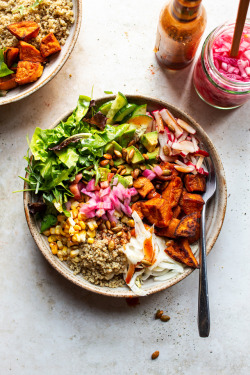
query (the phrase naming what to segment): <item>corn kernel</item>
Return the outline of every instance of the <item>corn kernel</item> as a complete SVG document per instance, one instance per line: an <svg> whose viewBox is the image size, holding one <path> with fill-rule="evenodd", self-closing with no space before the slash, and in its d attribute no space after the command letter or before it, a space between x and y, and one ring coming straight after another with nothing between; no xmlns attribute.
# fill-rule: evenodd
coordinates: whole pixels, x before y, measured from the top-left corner
<svg viewBox="0 0 250 375"><path fill-rule="evenodd" d="M78 216L78 210L73 208L71 212L73 219L77 218Z"/></svg>
<svg viewBox="0 0 250 375"><path fill-rule="evenodd" d="M78 216L78 220L84 220L85 219L85 215L83 213L79 213Z"/></svg>
<svg viewBox="0 0 250 375"><path fill-rule="evenodd" d="M61 226L59 225L58 224L55 228L55 234L59 235L60 234Z"/></svg>
<svg viewBox="0 0 250 375"><path fill-rule="evenodd" d="M96 236L96 232L94 229L93 231L89 230L88 232L87 230L87 235L92 238L94 238Z"/></svg>
<svg viewBox="0 0 250 375"><path fill-rule="evenodd" d="M44 235L48 237L50 236L50 230L47 230L43 232Z"/></svg>
<svg viewBox="0 0 250 375"><path fill-rule="evenodd" d="M69 249L65 246L64 246L61 251L62 251L62 255L65 256L67 255L67 250Z"/></svg>
<svg viewBox="0 0 250 375"><path fill-rule="evenodd" d="M54 244L51 243L50 245L52 253L52 254L56 255L58 252L58 248L57 244L53 243Z"/></svg>
<svg viewBox="0 0 250 375"><path fill-rule="evenodd" d="M79 206L79 202L78 201L74 201L71 205L72 210L73 209L78 207Z"/></svg>
<svg viewBox="0 0 250 375"><path fill-rule="evenodd" d="M79 232L78 239L79 237L79 242L85 242L86 240L86 231L83 230Z"/></svg>
<svg viewBox="0 0 250 375"><path fill-rule="evenodd" d="M84 229L82 230L86 229L86 224L82 221L80 221L79 224L81 227L81 229Z"/></svg>
<svg viewBox="0 0 250 375"><path fill-rule="evenodd" d="M74 235L75 233L75 231L73 227L70 227L69 229L69 233L70 235Z"/></svg>
<svg viewBox="0 0 250 375"><path fill-rule="evenodd" d="M76 257L79 253L79 250L77 249L75 250L71 250L70 253L70 257L72 258Z"/></svg>
<svg viewBox="0 0 250 375"><path fill-rule="evenodd" d="M59 240L58 242L57 240L57 245L59 249L62 249L63 247L63 243Z"/></svg>
<svg viewBox="0 0 250 375"><path fill-rule="evenodd" d="M76 234L72 236L72 241L75 242L79 242L78 239L78 234Z"/></svg>
<svg viewBox="0 0 250 375"><path fill-rule="evenodd" d="M75 231L80 231L81 230L81 226L77 225L75 225L74 228Z"/></svg>
<svg viewBox="0 0 250 375"><path fill-rule="evenodd" d="M87 224L90 230L93 231L94 231L94 229L98 227L98 226L95 220L91 220L87 222Z"/></svg>
<svg viewBox="0 0 250 375"><path fill-rule="evenodd" d="M50 230L50 234L53 234L51 235L56 234L55 229L55 227L51 227Z"/></svg>
<svg viewBox="0 0 250 375"><path fill-rule="evenodd" d="M129 220L127 224L131 227L134 227L135 225L135 223L133 219Z"/></svg>
<svg viewBox="0 0 250 375"><path fill-rule="evenodd" d="M70 226L68 227L73 226L75 225L75 223L72 217L69 217L67 220L67 224Z"/></svg>
<svg viewBox="0 0 250 375"><path fill-rule="evenodd" d="M54 235L52 235L48 237L48 242L55 242L56 240L56 236Z"/></svg>
<svg viewBox="0 0 250 375"><path fill-rule="evenodd" d="M94 238L88 238L87 242L90 244L93 244L94 240Z"/></svg>

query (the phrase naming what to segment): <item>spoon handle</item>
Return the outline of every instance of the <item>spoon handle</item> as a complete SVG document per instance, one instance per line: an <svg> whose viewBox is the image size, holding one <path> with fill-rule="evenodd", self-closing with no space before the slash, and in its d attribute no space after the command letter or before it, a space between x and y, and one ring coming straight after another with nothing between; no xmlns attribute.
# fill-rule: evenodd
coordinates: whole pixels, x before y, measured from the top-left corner
<svg viewBox="0 0 250 375"><path fill-rule="evenodd" d="M206 204L204 204L201 216L201 226L200 249L200 258L199 281L199 287L198 310L198 325L199 333L200 337L208 337L210 329L210 318L209 305L208 292L207 273L206 250L205 222L205 218Z"/></svg>

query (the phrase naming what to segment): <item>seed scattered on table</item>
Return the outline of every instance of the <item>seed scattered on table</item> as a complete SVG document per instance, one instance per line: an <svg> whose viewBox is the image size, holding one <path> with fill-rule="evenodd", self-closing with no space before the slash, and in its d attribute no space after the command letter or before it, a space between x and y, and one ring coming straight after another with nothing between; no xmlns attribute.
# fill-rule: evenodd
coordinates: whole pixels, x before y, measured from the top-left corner
<svg viewBox="0 0 250 375"><path fill-rule="evenodd" d="M156 360L154 359L158 358L159 355L159 351L155 351L151 356L152 360Z"/></svg>

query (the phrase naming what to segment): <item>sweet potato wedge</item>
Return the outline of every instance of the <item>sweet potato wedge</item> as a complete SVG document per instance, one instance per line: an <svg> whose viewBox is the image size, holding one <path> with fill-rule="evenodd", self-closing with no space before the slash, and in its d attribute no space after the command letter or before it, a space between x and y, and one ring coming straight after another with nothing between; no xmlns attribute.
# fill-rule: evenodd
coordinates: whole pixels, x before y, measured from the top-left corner
<svg viewBox="0 0 250 375"><path fill-rule="evenodd" d="M161 161L160 166L163 171L168 170L171 172L170 175L172 177L177 176L179 174L177 170L174 168L174 164L167 162L162 162Z"/></svg>
<svg viewBox="0 0 250 375"><path fill-rule="evenodd" d="M21 21L23 22L14 23L7 26L7 28L17 39L25 41L29 41L30 39L34 38L38 35L40 27L36 22L30 21Z"/></svg>
<svg viewBox="0 0 250 375"><path fill-rule="evenodd" d="M180 222L181 221L175 218L172 218L170 222L168 227L164 228L156 228L155 232L156 232L157 235L162 236L168 237L171 238L176 238L175 231L177 226L178 226Z"/></svg>
<svg viewBox="0 0 250 375"><path fill-rule="evenodd" d="M43 66L39 63L35 63L26 61L19 61L18 63L16 75L16 82L20 85L22 85L36 81L42 74L43 70Z"/></svg>
<svg viewBox="0 0 250 375"><path fill-rule="evenodd" d="M42 39L40 47L41 55L45 58L60 51L61 51L61 47L58 41L53 33L51 32Z"/></svg>
<svg viewBox="0 0 250 375"><path fill-rule="evenodd" d="M182 196L180 200L180 203L181 207L185 214L188 214L196 212L198 213L198 217L200 217L204 202L203 198L198 194L194 194L185 192Z"/></svg>
<svg viewBox="0 0 250 375"><path fill-rule="evenodd" d="M178 206L176 206L173 210L173 218L178 218L179 217L181 212L181 208L179 204Z"/></svg>
<svg viewBox="0 0 250 375"><path fill-rule="evenodd" d="M161 198L161 195L157 192L155 190L151 190L153 191L149 192L146 198L148 199L157 198Z"/></svg>
<svg viewBox="0 0 250 375"><path fill-rule="evenodd" d="M163 192L162 194L162 198L166 199L167 203L171 205L171 207L173 207L177 206L182 193L183 185L181 178L177 176L175 176L170 182L167 187Z"/></svg>
<svg viewBox="0 0 250 375"><path fill-rule="evenodd" d="M184 264L188 266L193 268L197 268L198 267L198 263L195 257L194 256L187 239L182 239L172 243L170 243L165 250L165 251L170 257L176 261Z"/></svg>
<svg viewBox="0 0 250 375"><path fill-rule="evenodd" d="M30 44L23 41L22 40L19 44L19 53L20 59L21 61L40 62L44 62L44 60L39 50L38 50L33 46Z"/></svg>
<svg viewBox="0 0 250 375"><path fill-rule="evenodd" d="M142 212L144 216L151 224L155 224L156 226L160 228L167 227L169 224L172 218L173 213L172 212L171 207L167 202L165 199L159 198L153 198L143 203L142 208Z"/></svg>
<svg viewBox="0 0 250 375"><path fill-rule="evenodd" d="M195 242L199 240L200 236L200 225L198 222L196 229L195 235L187 238L189 243L189 244L193 244Z"/></svg>
<svg viewBox="0 0 250 375"><path fill-rule="evenodd" d="M199 174L193 175L195 174L186 174L184 178L184 183L186 188L188 192L205 192L206 188L206 179L204 175Z"/></svg>
<svg viewBox="0 0 250 375"><path fill-rule="evenodd" d="M19 49L18 48L10 47L8 49L7 47L5 51L4 52L4 58L5 62L9 69L12 65L17 62L19 53Z"/></svg>
<svg viewBox="0 0 250 375"><path fill-rule="evenodd" d="M174 234L177 238L178 236L185 237L191 237L195 235L198 223L198 214L199 213L195 212L194 213L184 216L180 221L178 225L175 230Z"/></svg>
<svg viewBox="0 0 250 375"><path fill-rule="evenodd" d="M0 78L0 90L9 90L14 88L18 86L15 80L16 75L14 74L10 74L10 75Z"/></svg>
<svg viewBox="0 0 250 375"><path fill-rule="evenodd" d="M136 211L141 219L143 219L144 216L142 212L142 208L143 202L138 201L136 202L131 206L132 212L135 211Z"/></svg>
<svg viewBox="0 0 250 375"><path fill-rule="evenodd" d="M140 195L144 198L146 197L148 193L150 193L153 189L154 191L154 186L150 180L145 177L140 177L134 181L133 185L137 190Z"/></svg>

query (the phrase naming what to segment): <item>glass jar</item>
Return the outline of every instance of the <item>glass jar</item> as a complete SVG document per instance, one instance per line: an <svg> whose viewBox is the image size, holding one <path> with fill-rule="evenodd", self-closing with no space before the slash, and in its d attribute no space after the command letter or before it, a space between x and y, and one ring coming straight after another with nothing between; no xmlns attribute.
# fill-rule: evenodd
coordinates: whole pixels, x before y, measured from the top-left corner
<svg viewBox="0 0 250 375"><path fill-rule="evenodd" d="M231 109L236 108L244 104L250 97L250 76L249 81L245 82L233 80L230 79L219 71L216 67L214 61L212 48L215 40L224 33L233 33L235 24L233 23L226 23L215 29L209 34L204 43L202 49L201 54L195 66L193 74L193 83L196 91L200 98L208 104L216 108L225 109ZM243 34L248 35L250 39L250 20L247 20L244 29Z"/></svg>

